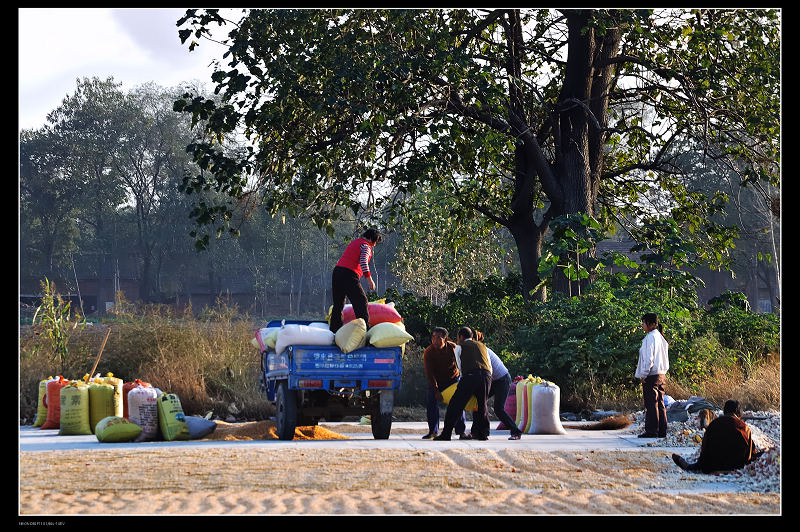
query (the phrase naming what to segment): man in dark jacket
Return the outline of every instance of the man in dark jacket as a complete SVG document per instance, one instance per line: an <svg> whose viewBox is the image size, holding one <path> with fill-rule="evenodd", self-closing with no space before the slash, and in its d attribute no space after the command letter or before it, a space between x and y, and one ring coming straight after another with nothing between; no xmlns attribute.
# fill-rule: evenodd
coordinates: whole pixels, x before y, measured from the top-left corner
<svg viewBox="0 0 800 532"><path fill-rule="evenodd" d="M423 354L423 364L428 386L426 397L426 414L429 430L423 439L431 439L438 435L440 418L439 403L443 401L441 392L453 384L459 381L459 372L455 356L455 350L456 344L448 339L448 330L442 327L437 327L432 330L431 345L426 348ZM459 436L465 433L465 415L462 409L460 418L456 420L455 431Z"/></svg>
<svg viewBox="0 0 800 532"><path fill-rule="evenodd" d="M449 441L459 415L463 410L472 395L477 398L477 410L473 414L472 433L459 439L468 439L487 440L490 432L490 423L488 413L488 394L491 383L491 365L486 346L482 343L473 339L473 331L467 327L462 327L459 331L457 337L461 350L460 356L461 378L447 408L442 433L433 440L440 440Z"/></svg>
<svg viewBox="0 0 800 532"><path fill-rule="evenodd" d="M684 470L711 473L717 471L728 471L738 469L758 458L764 451L758 451L753 441L750 429L741 418L741 411L738 401L730 400L725 403L722 416L713 420L706 429L701 446L700 455L696 463L690 463L676 453L672 454L673 461Z"/></svg>

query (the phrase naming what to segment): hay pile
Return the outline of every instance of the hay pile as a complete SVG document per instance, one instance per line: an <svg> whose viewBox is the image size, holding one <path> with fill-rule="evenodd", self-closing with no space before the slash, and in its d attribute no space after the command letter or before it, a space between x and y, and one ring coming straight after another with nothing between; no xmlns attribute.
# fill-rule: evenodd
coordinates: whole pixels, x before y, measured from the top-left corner
<svg viewBox="0 0 800 532"><path fill-rule="evenodd" d="M217 426L215 430L200 441L215 440L237 441L256 440L279 440L275 423L271 421L262 421L238 423L228 423L215 419ZM349 439L348 437L319 426L300 426L295 429L294 440L334 440Z"/></svg>

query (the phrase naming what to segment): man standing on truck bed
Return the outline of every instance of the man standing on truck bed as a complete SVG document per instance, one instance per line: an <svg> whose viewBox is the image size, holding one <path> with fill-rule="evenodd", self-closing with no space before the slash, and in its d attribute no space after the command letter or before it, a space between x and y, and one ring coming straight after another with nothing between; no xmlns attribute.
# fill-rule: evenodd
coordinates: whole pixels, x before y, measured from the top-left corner
<svg viewBox="0 0 800 532"><path fill-rule="evenodd" d="M342 311L347 297L352 304L356 319L363 318L368 330L369 326L368 301L360 282L362 276L366 278L369 288L374 291L376 286L368 265L373 253L374 246L382 240L382 236L377 230L370 228L365 231L361 237L350 242L343 253L332 273L332 291L333 305L330 322L330 330L335 333L342 325Z"/></svg>

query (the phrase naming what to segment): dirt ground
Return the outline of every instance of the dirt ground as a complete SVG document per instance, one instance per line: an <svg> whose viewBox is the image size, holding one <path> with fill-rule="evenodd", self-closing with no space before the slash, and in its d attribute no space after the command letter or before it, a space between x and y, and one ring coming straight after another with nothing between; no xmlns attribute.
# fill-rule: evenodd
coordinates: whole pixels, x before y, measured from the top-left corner
<svg viewBox="0 0 800 532"><path fill-rule="evenodd" d="M604 514L723 515L781 514L781 494L734 490L714 484L714 477L688 474L675 467L667 451L650 449L633 452L609 451L559 451L463 449L455 448L443 450L337 449L279 449L214 447L179 449L71 451L20 453L20 515L206 515L239 514L324 515L336 514L517 515L541 514L598 515ZM245 439L221 428L214 439Z"/></svg>

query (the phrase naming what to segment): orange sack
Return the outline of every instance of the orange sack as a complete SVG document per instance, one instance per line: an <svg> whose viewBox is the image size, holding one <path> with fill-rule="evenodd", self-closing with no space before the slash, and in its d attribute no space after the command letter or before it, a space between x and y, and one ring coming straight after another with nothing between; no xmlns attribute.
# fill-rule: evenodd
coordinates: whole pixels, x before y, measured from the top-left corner
<svg viewBox="0 0 800 532"><path fill-rule="evenodd" d="M60 428L60 395L61 389L71 382L59 375L57 378L47 383L47 393L45 398L47 409L47 419L40 429L56 429Z"/></svg>

